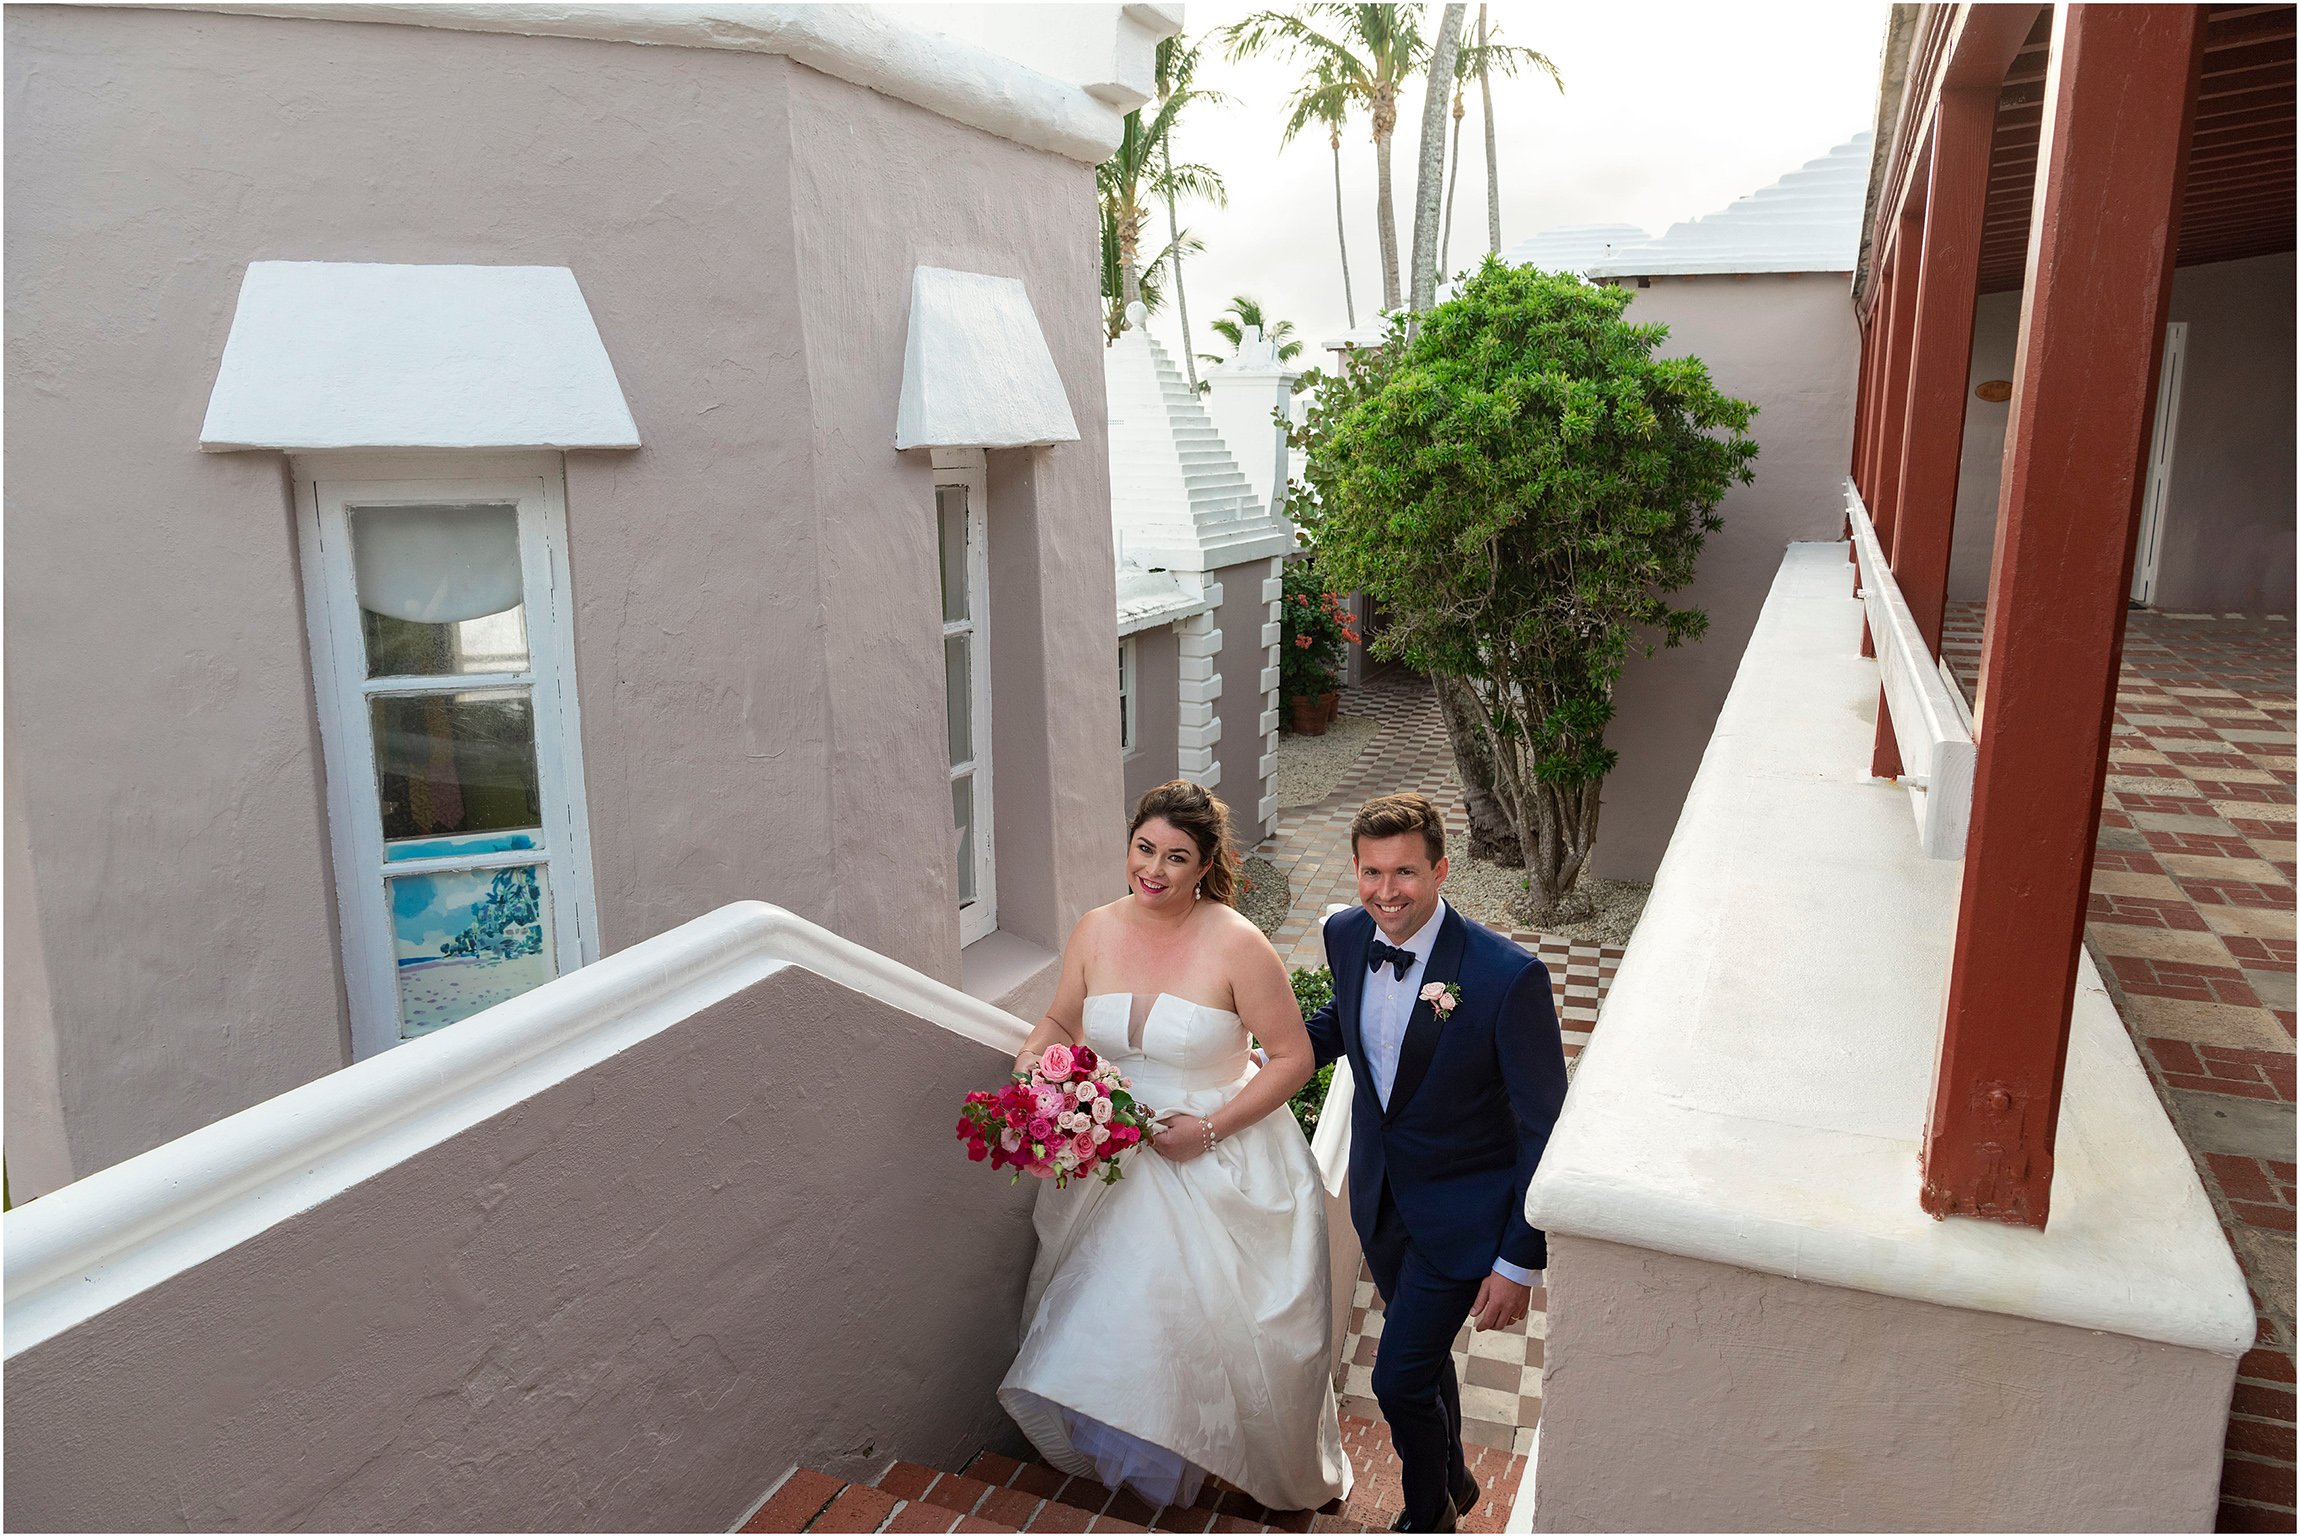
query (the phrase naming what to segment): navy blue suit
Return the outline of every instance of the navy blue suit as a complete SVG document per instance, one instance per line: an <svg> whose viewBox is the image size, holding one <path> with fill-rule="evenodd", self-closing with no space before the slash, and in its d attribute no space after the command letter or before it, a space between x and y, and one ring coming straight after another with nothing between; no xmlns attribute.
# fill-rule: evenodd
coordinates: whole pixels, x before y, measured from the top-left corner
<svg viewBox="0 0 2300 1537"><path fill-rule="evenodd" d="M1388 1106L1381 1105L1360 1035L1360 1014L1374 921L1362 906L1329 918L1324 934L1334 997L1306 1023L1320 1065L1347 1054L1354 1071L1350 1173L1352 1217L1386 1308L1373 1382L1401 1460L1406 1514L1417 1530L1435 1526L1449 1494L1463 1489L1469 1478L1461 1450L1459 1394L1451 1346L1496 1258L1534 1270L1546 1266L1546 1239L1523 1215L1526 1192L1564 1098L1567 1080L1551 985L1545 966L1514 943L1448 908L1423 972L1423 983L1451 983L1461 1003L1442 1021L1428 1002L1417 1001L1405 1029Z"/></svg>

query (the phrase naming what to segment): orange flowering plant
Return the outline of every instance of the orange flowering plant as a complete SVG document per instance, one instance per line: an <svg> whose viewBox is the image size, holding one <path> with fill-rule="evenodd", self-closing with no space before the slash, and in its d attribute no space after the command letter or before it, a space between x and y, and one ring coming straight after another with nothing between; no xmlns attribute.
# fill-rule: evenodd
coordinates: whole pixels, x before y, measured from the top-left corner
<svg viewBox="0 0 2300 1537"><path fill-rule="evenodd" d="M1313 557L1289 560L1284 570L1281 609L1281 691L1287 699L1310 698L1335 690L1345 647L1360 640L1355 617L1318 573Z"/></svg>

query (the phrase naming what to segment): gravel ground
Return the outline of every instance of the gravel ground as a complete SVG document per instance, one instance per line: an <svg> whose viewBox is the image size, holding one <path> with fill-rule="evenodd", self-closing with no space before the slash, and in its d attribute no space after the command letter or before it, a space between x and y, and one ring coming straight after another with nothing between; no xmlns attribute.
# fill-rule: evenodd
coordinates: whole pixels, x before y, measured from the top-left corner
<svg viewBox="0 0 2300 1537"><path fill-rule="evenodd" d="M1309 737L1286 733L1279 738L1276 778L1279 808L1298 809L1320 804L1331 794L1380 728L1377 720L1345 714L1338 714L1323 736Z"/></svg>
<svg viewBox="0 0 2300 1537"><path fill-rule="evenodd" d="M1625 946L1637 925L1650 890L1650 884L1584 877L1553 914L1537 922L1533 917L1523 871L1464 856L1451 860L1444 893L1449 902L1477 921L1501 930L1524 929L1561 937L1580 944Z"/></svg>
<svg viewBox="0 0 2300 1537"><path fill-rule="evenodd" d="M1249 855L1242 859L1240 868L1241 886L1238 908L1266 935L1274 933L1285 920L1291 905L1290 885L1286 876L1269 860L1258 855Z"/></svg>

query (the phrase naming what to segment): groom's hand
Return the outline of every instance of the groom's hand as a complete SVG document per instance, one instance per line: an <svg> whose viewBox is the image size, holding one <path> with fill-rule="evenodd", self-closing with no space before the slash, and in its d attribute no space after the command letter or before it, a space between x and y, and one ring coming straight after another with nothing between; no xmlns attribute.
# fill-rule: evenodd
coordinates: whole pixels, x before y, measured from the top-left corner
<svg viewBox="0 0 2300 1537"><path fill-rule="evenodd" d="M1470 1315L1472 1324L1479 1330L1488 1331L1510 1327L1526 1317L1530 1303L1530 1287L1510 1280L1496 1273L1488 1273L1482 1282Z"/></svg>

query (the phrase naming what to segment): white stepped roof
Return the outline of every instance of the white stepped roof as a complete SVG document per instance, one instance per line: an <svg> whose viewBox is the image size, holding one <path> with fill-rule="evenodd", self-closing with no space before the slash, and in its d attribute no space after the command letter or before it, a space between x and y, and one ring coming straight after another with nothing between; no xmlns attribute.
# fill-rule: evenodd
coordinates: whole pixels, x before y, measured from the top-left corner
<svg viewBox="0 0 2300 1537"><path fill-rule="evenodd" d="M1705 217L1675 224L1664 235L1591 264L1584 272L1593 277L1742 273L1851 272L1855 266L1870 163L1871 133L1863 132L1770 185Z"/></svg>
<svg viewBox="0 0 2300 1537"><path fill-rule="evenodd" d="M1121 566L1199 573L1284 552L1294 545L1291 525L1257 498L1195 393L1147 330L1138 324L1127 329L1105 354L1114 547Z"/></svg>
<svg viewBox="0 0 2300 1537"><path fill-rule="evenodd" d="M1631 224L1597 224L1559 227L1547 230L1505 249L1500 259L1510 265L1531 266L1544 271L1584 272L1592 264L1610 259L1615 253L1648 243L1652 237L1643 229Z"/></svg>

